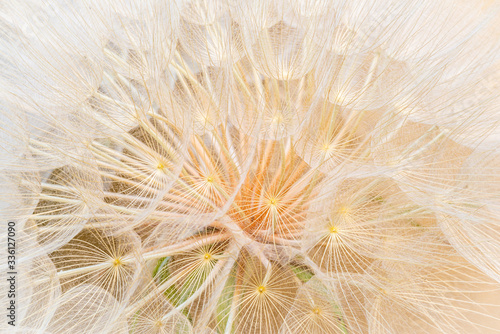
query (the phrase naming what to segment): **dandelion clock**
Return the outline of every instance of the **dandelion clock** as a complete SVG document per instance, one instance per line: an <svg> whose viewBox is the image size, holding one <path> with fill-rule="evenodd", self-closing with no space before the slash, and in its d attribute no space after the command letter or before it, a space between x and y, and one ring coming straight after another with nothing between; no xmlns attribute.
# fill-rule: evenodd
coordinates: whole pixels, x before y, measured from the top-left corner
<svg viewBox="0 0 500 334"><path fill-rule="evenodd" d="M0 289L0 333L89 334L271 334L500 333L500 3L495 0L316 0L13 0L0 3Z"/></svg>

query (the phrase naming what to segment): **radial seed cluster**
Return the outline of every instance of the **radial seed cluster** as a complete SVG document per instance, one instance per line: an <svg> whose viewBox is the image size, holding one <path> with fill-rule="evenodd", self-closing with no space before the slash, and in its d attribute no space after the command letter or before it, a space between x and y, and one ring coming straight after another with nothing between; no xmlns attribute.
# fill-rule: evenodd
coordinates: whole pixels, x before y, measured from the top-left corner
<svg viewBox="0 0 500 334"><path fill-rule="evenodd" d="M2 321L0 331L11 333L213 334L500 333L500 4L485 0L116 0L17 0L0 4L0 214L4 232L8 222L16 222L18 284L16 328ZM2 291L7 291L7 253L1 253ZM1 305L8 305L7 295L0 293ZM7 244L7 233L1 232L2 246Z"/></svg>

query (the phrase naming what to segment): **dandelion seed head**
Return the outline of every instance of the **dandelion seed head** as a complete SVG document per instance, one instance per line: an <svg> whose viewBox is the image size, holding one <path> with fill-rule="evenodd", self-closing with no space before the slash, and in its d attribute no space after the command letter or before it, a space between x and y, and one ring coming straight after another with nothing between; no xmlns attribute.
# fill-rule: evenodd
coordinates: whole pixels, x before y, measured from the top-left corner
<svg viewBox="0 0 500 334"><path fill-rule="evenodd" d="M15 221L19 245L19 328L26 332L81 333L336 333L421 333L494 332L500 327L500 291L498 183L499 74L499 7L494 1L414 0L399 1L287 0L75 1L59 0L48 3L32 0L0 4L0 153L0 216L6 221Z"/></svg>

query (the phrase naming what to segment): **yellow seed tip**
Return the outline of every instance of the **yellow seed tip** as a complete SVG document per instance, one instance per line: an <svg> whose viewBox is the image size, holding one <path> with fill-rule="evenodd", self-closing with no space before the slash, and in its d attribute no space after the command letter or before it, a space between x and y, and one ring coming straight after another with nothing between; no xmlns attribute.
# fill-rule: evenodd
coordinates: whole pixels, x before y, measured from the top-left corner
<svg viewBox="0 0 500 334"><path fill-rule="evenodd" d="M349 209L349 208L345 206L341 206L343 207L340 207L338 211L339 213L344 215L348 214L350 210Z"/></svg>

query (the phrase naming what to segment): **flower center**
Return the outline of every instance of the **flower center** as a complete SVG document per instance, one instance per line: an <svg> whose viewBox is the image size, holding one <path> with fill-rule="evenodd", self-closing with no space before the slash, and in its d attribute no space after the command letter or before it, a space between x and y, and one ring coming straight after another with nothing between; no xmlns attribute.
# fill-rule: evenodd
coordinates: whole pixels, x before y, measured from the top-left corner
<svg viewBox="0 0 500 334"><path fill-rule="evenodd" d="M345 215L349 214L350 211L348 207L345 206L341 206L343 207L340 207L338 211L339 213L340 214Z"/></svg>
<svg viewBox="0 0 500 334"><path fill-rule="evenodd" d="M113 266L116 267L122 265L123 263L120 258L115 258L112 263L113 263Z"/></svg>

